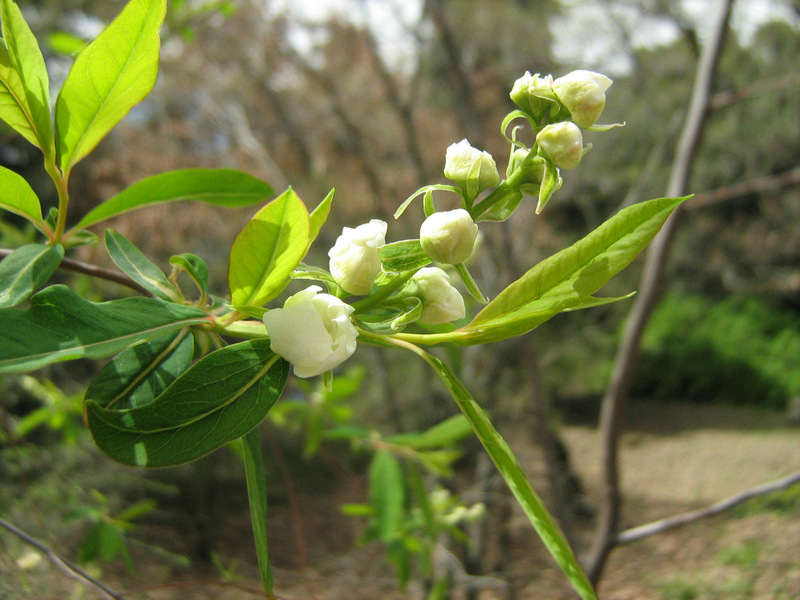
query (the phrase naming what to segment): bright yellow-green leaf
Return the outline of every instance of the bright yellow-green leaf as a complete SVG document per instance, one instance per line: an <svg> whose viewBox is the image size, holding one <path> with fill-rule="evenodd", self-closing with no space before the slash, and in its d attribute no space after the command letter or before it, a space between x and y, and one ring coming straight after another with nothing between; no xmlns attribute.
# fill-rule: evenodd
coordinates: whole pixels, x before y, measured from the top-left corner
<svg viewBox="0 0 800 600"><path fill-rule="evenodd" d="M309 214L301 199L290 189L258 211L237 236L231 249L229 269L229 284L233 306L262 305L279 293L285 286L291 273L306 254L310 231Z"/></svg>
<svg viewBox="0 0 800 600"><path fill-rule="evenodd" d="M0 208L4 209L24 217L38 225L42 225L42 216L40 202L36 194L24 178L12 171L0 166Z"/></svg>
<svg viewBox="0 0 800 600"><path fill-rule="evenodd" d="M159 31L166 12L166 0L131 0L119 16L90 44L77 57L66 79L56 102L56 129L60 166L66 172L94 148L97 144L125 115L151 91L157 76L160 44Z"/></svg>

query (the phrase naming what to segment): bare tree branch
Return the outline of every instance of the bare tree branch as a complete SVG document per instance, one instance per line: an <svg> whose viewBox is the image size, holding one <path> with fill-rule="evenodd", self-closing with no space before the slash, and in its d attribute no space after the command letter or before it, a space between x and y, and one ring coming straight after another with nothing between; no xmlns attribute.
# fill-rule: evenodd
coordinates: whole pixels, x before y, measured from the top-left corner
<svg viewBox="0 0 800 600"><path fill-rule="evenodd" d="M66 559L59 555L47 546L3 519L0 519L0 525L7 530L21 539L26 543L34 547L46 555L51 561L55 565L70 576L80 581L93 587L99 591L107 598L114 600L123 600L123 595L110 589L92 577L84 571Z"/></svg>
<svg viewBox="0 0 800 600"><path fill-rule="evenodd" d="M618 454L618 442L621 418L623 414L639 352L642 334L661 294L664 270L681 211L680 207L671 216L649 247L638 294L631 310L615 360L611 381L602 403L600 425L603 484L603 495L595 539L586 564L587 575L595 586L600 578L608 556L615 545L620 518L621 500ZM700 142L709 106L711 86L726 33L733 0L720 0L711 35L700 56L691 101L682 133L678 145L667 192L667 196L681 196L685 192L693 160Z"/></svg>
<svg viewBox="0 0 800 600"><path fill-rule="evenodd" d="M126 275L120 272L75 260L63 258L58 268L83 274L121 284L145 295L151 295L148 291ZM0 260L11 254L14 250L0 248Z"/></svg>
<svg viewBox="0 0 800 600"><path fill-rule="evenodd" d="M626 530L617 537L616 543L620 545L640 540L648 536L664 532L729 510L753 498L780 490L788 488L800 482L800 471L786 477L756 486L706 507L674 516Z"/></svg>
<svg viewBox="0 0 800 600"><path fill-rule="evenodd" d="M719 203L750 194L762 193L775 190L792 185L800 183L800 167L779 174L763 176L705 192L696 195L686 208L691 210L711 206Z"/></svg>

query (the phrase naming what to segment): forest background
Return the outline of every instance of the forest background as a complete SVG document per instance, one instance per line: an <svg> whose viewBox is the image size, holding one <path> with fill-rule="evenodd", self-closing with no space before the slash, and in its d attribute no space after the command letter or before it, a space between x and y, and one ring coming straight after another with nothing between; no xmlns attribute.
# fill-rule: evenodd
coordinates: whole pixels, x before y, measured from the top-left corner
<svg viewBox="0 0 800 600"><path fill-rule="evenodd" d="M488 233L475 273L490 296L529 265L582 235L620 207L664 193L714 2L621 1L600 3L547 1L431 0L415 3L372 0L298 5L244 0L237 2L171 2L165 33L157 88L73 174L73 210L80 214L134 181L172 168L229 166L260 176L279 190L290 185L313 204L335 186L337 209L316 247L321 265L339 230L377 216L388 221L401 201L423 184L440 176L445 148L464 137L502 162L506 148L494 128L509 109L508 88L525 70L560 75L576 68L595 69L614 78L603 121L627 124L602 135L541 218L528 213ZM697 196L686 207L667 264L664 295L646 331L632 389L628 439L630 525L698 506L800 468L797 432L790 417L800 395L800 69L800 2L738 1L723 50L701 144L687 188ZM194 465L148 477L110 463L93 450L73 401L95 366L53 366L45 378L57 382L61 395L17 376L0 380L0 516L32 531L68 556L86 554L85 536L97 518L64 520L79 507L106 518L140 501L157 502L126 535L138 577L118 561L88 563L127 589L153 581L230 580L221 593L245 593L253 559L248 548L235 543L242 524L218 511L242 480L221 452ZM598 482L596 421L609 380L628 302L558 318L524 337L456 355L462 376L520 448L533 477L548 482L548 499L579 549L591 546ZM301 437L279 421L265 435L275 442L273 542L286 551L277 568L306 573L285 597L346 597L390 596L389 570L355 568L379 551L374 545L354 550L360 522L339 515L338 503L364 501L364 459L304 458ZM622 559L610 564L602 598L795 597L800 591L797 536L800 504L796 487L729 523L695 529L687 539L707 538L714 554L709 565L686 570L680 537L649 547L672 571L637 562L638 580ZM494 482L486 479L477 448L469 447L447 487L471 500L489 503L492 535L469 532L482 546L481 558L460 557L471 573L506 583L484 590L502 597L562 597L543 555L539 572L518 565L520 556L537 552ZM161 264L179 249L205 257L214 281L224 281L229 243L253 211L166 207L123 218L112 224ZM363 350L356 356L370 373L350 399L352 412L384 432L422 431L456 412L442 393L431 396L424 371ZM117 14L120 1L44 1L20 3L49 60L56 86L72 60L65 56ZM23 544L1 537L0 560L7 597L59 597L85 589L40 565L25 570ZM25 175L41 197L54 199L36 150L8 130L0 130L0 164ZM723 477L721 455L706 453L710 444L744 445L756 441ZM646 488L689 488L655 506L635 494L636 481ZM632 268L611 285L610 295L636 288L640 269ZM687 432L755 432L756 438L687 438ZM14 246L27 234L2 222L0 247ZM393 224L401 237L414 237L416 224L408 220ZM332 560L346 550L356 553L346 568ZM722 583L709 583L707 573L728 568ZM109 262L97 248L83 256L89 262ZM698 473L689 485L673 471ZM205 597L200 585L186 597ZM729 529L747 532L726 539ZM320 587L300 592L312 580Z"/></svg>

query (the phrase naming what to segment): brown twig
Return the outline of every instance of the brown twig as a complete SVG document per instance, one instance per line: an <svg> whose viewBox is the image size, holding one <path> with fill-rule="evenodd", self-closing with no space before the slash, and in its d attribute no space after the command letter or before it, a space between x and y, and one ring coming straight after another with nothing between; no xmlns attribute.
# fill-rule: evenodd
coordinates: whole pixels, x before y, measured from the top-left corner
<svg viewBox="0 0 800 600"><path fill-rule="evenodd" d="M128 287L136 291L145 295L151 295L146 289L124 274L114 270L108 269L73 259L63 258L58 268L83 274L117 283ZM0 260L11 254L14 250L0 248Z"/></svg>
<svg viewBox="0 0 800 600"><path fill-rule="evenodd" d="M61 556L45 545L5 520L0 519L0 525L21 539L28 544L34 547L46 555L51 561L55 565L72 577L80 581L93 587L99 591L107 598L114 600L123 600L123 596L120 592L115 592L98 581L77 566Z"/></svg>
<svg viewBox="0 0 800 600"><path fill-rule="evenodd" d="M783 478L756 486L701 509L691 511L623 531L616 539L616 544L623 544L637 541L649 536L667 531L726 511L755 497L788 488L795 484L800 483L800 471Z"/></svg>
<svg viewBox="0 0 800 600"><path fill-rule="evenodd" d="M686 209L692 209L703 208L746 195L767 192L791 185L800 183L800 167L774 175L768 175L726 186L698 194L687 204Z"/></svg>

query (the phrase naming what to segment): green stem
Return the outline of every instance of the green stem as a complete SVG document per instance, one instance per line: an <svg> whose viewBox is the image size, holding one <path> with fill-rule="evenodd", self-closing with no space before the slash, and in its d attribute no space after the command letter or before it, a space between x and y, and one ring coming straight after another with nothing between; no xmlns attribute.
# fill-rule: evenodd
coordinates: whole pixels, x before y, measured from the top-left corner
<svg viewBox="0 0 800 600"><path fill-rule="evenodd" d="M376 293L352 304L355 309L355 314L359 314L365 312L378 305L403 285L415 274L417 270L411 270L400 273L387 284L379 289Z"/></svg>
<svg viewBox="0 0 800 600"><path fill-rule="evenodd" d="M68 212L69 198L68 184L69 172L63 173L58 169L52 161L48 161L45 166L46 170L52 179L56 187L58 195L58 217L55 230L53 234L53 243L61 243L66 226L66 221Z"/></svg>
<svg viewBox="0 0 800 600"><path fill-rule="evenodd" d="M266 525L267 505L266 480L261 446L257 427L242 437L246 478L252 525L257 554L259 569L266 597L270 600L275 600L273 589L274 584L272 572L269 563Z"/></svg>
<svg viewBox="0 0 800 600"><path fill-rule="evenodd" d="M514 454L504 439L494 427L489 418L460 380L455 375L442 361L415 345L395 338L387 338L386 344L404 348L416 354L432 367L450 392L457 405L469 422L473 430L538 534L575 589L583 600L597 600L596 594L567 541L527 478Z"/></svg>

